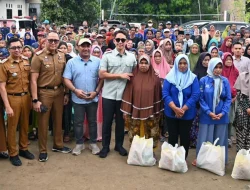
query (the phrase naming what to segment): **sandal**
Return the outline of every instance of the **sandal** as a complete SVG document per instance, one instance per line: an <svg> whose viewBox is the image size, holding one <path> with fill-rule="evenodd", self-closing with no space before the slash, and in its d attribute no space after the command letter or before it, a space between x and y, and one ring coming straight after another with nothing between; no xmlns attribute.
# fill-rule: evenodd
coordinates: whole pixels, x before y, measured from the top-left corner
<svg viewBox="0 0 250 190"><path fill-rule="evenodd" d="M28 135L28 139L34 141L37 139L36 136L33 131L31 132L29 132Z"/></svg>
<svg viewBox="0 0 250 190"><path fill-rule="evenodd" d="M66 137L65 135L63 140L65 143L70 142L71 139L70 138L67 134Z"/></svg>

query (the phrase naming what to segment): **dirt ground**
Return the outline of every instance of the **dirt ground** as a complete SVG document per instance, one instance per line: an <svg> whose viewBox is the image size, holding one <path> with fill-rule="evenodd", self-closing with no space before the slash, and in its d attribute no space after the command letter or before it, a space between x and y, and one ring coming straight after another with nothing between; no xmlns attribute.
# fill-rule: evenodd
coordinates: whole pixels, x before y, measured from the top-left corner
<svg viewBox="0 0 250 190"><path fill-rule="evenodd" d="M31 142L30 151L35 154L36 159L31 161L21 158L23 165L20 167L15 167L10 164L9 160L0 160L0 190L56 190L73 189L90 190L94 189L103 190L121 190L125 189L134 190L152 190L154 189L161 190L233 190L250 189L250 181L245 181L235 180L231 178L232 169L235 156L235 147L229 150L229 164L226 168L226 175L221 177L204 170L192 166L191 163L195 156L195 150L191 149L188 158L188 172L184 174L179 174L164 170L159 169L157 165L153 167L147 167L131 166L126 163L127 157L121 157L118 153L113 150L114 144L114 133L112 133L112 138L111 151L106 159L102 159L97 156L91 154L90 150L86 149L78 157L71 154L64 154L48 151L49 159L47 162L43 163L38 162L38 151L37 142ZM129 147L128 138L126 134L124 146L127 150ZM52 137L49 137L49 149L52 149ZM157 149L156 156L159 161L160 155L160 148ZM76 145L72 142L66 145L72 148ZM100 147L102 143L98 143Z"/></svg>

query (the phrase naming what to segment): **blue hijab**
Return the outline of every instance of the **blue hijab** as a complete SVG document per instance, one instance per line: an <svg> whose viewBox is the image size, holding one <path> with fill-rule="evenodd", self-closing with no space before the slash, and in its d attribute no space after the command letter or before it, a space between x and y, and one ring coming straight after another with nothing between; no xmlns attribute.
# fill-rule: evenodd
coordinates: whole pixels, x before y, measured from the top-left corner
<svg viewBox="0 0 250 190"><path fill-rule="evenodd" d="M218 104L220 100L220 96L222 91L223 85L222 81L221 76L215 76L213 73L215 67L220 63L223 65L222 63L223 63L221 59L219 58L212 58L209 62L208 67L208 71L207 69L208 76L214 79L214 87L213 104L213 113L215 113L215 109Z"/></svg>
<svg viewBox="0 0 250 190"><path fill-rule="evenodd" d="M33 46L31 45L37 41L33 40L31 34L28 32L26 32L24 36L24 45L26 45ZM30 37L30 39L27 39L26 37L27 33Z"/></svg>
<svg viewBox="0 0 250 190"><path fill-rule="evenodd" d="M170 83L176 86L176 87L179 91L178 95L178 99L181 107L183 106L183 94L182 90L190 86L193 82L196 77L196 75L191 72L190 67L190 63L188 58L185 54L181 54L177 56L174 62L174 66L170 72L167 75L165 79ZM178 66L181 59L183 59L183 58L187 61L188 67L188 68L184 73L179 71Z"/></svg>
<svg viewBox="0 0 250 190"><path fill-rule="evenodd" d="M208 50L212 45L212 43L215 43L215 46L218 47L218 41L216 39L212 38L209 42L208 46Z"/></svg>

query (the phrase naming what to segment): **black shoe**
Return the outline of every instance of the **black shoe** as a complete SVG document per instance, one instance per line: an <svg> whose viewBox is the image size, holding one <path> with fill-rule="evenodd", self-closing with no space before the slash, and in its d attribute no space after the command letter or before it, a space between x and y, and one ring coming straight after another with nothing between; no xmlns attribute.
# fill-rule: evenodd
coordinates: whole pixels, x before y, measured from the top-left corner
<svg viewBox="0 0 250 190"><path fill-rule="evenodd" d="M34 155L27 150L19 150L19 156L23 157L27 159L32 160L35 158Z"/></svg>
<svg viewBox="0 0 250 190"><path fill-rule="evenodd" d="M99 153L99 157L102 158L106 158L110 150L109 148L103 148Z"/></svg>
<svg viewBox="0 0 250 190"><path fill-rule="evenodd" d="M6 159L10 157L9 156L8 153L4 152L0 152L0 158Z"/></svg>
<svg viewBox="0 0 250 190"><path fill-rule="evenodd" d="M46 153L40 153L39 156L39 160L38 158L39 162L46 162L48 159L48 154Z"/></svg>
<svg viewBox="0 0 250 190"><path fill-rule="evenodd" d="M55 152L68 153L70 153L72 150L71 149L67 147L59 148L54 148L53 146L52 151Z"/></svg>
<svg viewBox="0 0 250 190"><path fill-rule="evenodd" d="M120 152L118 153L122 156L127 156L128 154L126 150L127 149L125 149L122 147L115 147L114 150L118 152Z"/></svg>
<svg viewBox="0 0 250 190"><path fill-rule="evenodd" d="M13 164L11 165L17 166L21 166L22 164L21 160L19 158L17 154L16 156L12 156L14 157L10 156L10 162Z"/></svg>

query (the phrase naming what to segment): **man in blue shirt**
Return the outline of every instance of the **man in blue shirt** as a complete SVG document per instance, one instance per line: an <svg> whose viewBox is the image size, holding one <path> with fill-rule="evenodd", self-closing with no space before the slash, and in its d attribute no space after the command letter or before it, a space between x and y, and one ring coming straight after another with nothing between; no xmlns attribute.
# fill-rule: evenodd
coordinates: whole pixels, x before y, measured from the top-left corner
<svg viewBox="0 0 250 190"><path fill-rule="evenodd" d="M8 41L12 38L20 38L20 36L16 31L16 25L13 24L11 27L11 32L6 35L6 41Z"/></svg>
<svg viewBox="0 0 250 190"><path fill-rule="evenodd" d="M2 34L2 36L3 38L1 39L5 40L6 39L6 35L10 32L10 28L8 27L7 26L7 21L3 21L3 28L2 26L0 30Z"/></svg>
<svg viewBox="0 0 250 190"><path fill-rule="evenodd" d="M78 47L79 55L69 60L67 64L63 75L65 84L72 92L72 98L74 110L74 128L76 140L76 146L71 153L74 155L79 155L85 148L83 137L83 125L86 112L86 115L89 123L90 139L89 149L92 150L92 154L97 154L101 151L96 144L97 134L97 116L98 98L98 94L102 88L103 82L101 79L98 84L98 74L100 63L100 59L96 57L90 55L91 47L91 42L88 38L83 38L78 42Z"/></svg>

